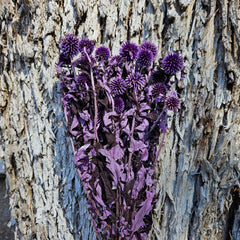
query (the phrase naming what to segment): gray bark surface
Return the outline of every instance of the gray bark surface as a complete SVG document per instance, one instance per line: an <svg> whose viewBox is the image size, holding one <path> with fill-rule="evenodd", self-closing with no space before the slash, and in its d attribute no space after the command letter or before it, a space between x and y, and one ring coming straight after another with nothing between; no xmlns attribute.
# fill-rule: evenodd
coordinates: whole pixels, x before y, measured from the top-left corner
<svg viewBox="0 0 240 240"><path fill-rule="evenodd" d="M45 0L41 1L25 0L1 0L0 5L0 130L1 138L0 157L4 163L6 174L9 184L12 224L15 229L15 239L27 240L32 239L70 240L75 239L92 240L96 239L87 209L86 198L73 164L73 156L70 142L66 134L66 125L62 107L59 82L56 77L55 65L58 60L60 39L67 33L74 33L80 37L87 37L99 45L103 44L111 48L112 52L116 55L122 42L129 40L138 43L148 40L157 45L160 58L173 50L179 52L184 58L186 78L174 87L180 94L182 102L181 115L171 115L168 122L169 128L165 143L160 155L156 172L158 200L154 214L152 230L148 239L169 240L206 239L230 239L230 233L233 239L239 239L240 202L240 193L232 192L233 187L239 188L240 166L239 144L240 140L239 100L240 89L240 0L180 0L176 1L170 0L88 0Z"/></svg>

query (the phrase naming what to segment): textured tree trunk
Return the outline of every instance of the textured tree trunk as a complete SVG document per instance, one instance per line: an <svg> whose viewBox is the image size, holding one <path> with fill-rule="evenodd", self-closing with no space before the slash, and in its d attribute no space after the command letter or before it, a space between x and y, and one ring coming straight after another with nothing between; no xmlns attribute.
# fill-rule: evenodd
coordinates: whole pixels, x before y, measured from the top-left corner
<svg viewBox="0 0 240 240"><path fill-rule="evenodd" d="M58 59L60 39L67 33L74 33L80 37L88 37L98 45L103 44L110 47L116 55L120 44L128 39L138 44L144 40L150 40L159 48L159 58L172 51L177 51L184 57L186 76L183 82L175 86L182 99L181 115L171 115L168 124L169 130L158 163L156 174L159 198L154 212L153 225L149 239L167 240L206 239L240 239L240 192L239 188L240 166L239 144L240 140L239 100L240 72L240 0L232 0L112 0L45 0L41 1L25 0L0 0L0 27L1 31L0 42L0 128L1 140L0 157L4 162L6 174L9 183L12 224L15 230L15 239L49 239L53 240L72 239L92 240L96 239L87 209L86 198L73 164L73 156L70 142L66 134L66 125L61 101L60 88L56 75L55 64Z"/></svg>

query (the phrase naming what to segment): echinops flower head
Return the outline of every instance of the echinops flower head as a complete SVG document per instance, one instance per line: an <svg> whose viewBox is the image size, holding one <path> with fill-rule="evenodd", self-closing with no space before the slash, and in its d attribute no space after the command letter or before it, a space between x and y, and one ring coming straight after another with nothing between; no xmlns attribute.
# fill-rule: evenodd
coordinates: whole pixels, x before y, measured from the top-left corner
<svg viewBox="0 0 240 240"><path fill-rule="evenodd" d="M94 49L94 45L92 41L86 38L82 39L79 43L79 51L83 54L85 54L85 50L86 51L88 55L91 55Z"/></svg>
<svg viewBox="0 0 240 240"><path fill-rule="evenodd" d="M182 70L183 66L183 59L177 54L179 53L172 53L163 58L162 63L162 67L165 72L170 75L174 75L175 74L179 71Z"/></svg>
<svg viewBox="0 0 240 240"><path fill-rule="evenodd" d="M60 48L65 57L70 57L70 58L78 54L79 50L78 45L79 45L79 41L77 37L75 35L71 34L67 34L61 41L60 46Z"/></svg>
<svg viewBox="0 0 240 240"><path fill-rule="evenodd" d="M119 55L123 58L126 58L127 61L132 61L137 57L138 51L139 50L137 45L133 43L129 42L124 42L121 46Z"/></svg>

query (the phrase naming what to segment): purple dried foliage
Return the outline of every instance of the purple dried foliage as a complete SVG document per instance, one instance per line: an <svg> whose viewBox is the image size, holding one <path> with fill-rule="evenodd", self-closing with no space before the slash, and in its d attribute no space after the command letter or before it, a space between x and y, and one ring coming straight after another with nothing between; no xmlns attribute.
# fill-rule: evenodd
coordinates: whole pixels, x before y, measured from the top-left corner
<svg viewBox="0 0 240 240"><path fill-rule="evenodd" d="M145 61L143 56L141 60L146 65L145 72L135 72L139 59L135 61L138 51L138 46L129 42L124 43L120 50L120 56L106 57L104 61L105 67L88 54L92 53L94 47L91 41L86 39L79 41L82 45L79 49L86 47L86 53L74 62L58 64L57 71L58 77L61 83L62 98L69 134L72 139L75 159L75 165L87 194L89 210L98 239L119 239L134 240L146 239L152 224L152 211L156 203L155 190L154 170L158 156L157 146L161 137L163 143L167 125L167 110L179 110L180 102L175 91L166 97L168 89L171 84L170 77L162 74L161 65L152 69L150 65L156 53L155 46L147 41L140 46L142 52L150 52L151 61ZM101 54L97 50L95 56L98 61Z"/></svg>
<svg viewBox="0 0 240 240"><path fill-rule="evenodd" d="M118 114L119 113L123 112L124 108L124 102L122 98L120 97L116 97L114 98L115 110Z"/></svg>

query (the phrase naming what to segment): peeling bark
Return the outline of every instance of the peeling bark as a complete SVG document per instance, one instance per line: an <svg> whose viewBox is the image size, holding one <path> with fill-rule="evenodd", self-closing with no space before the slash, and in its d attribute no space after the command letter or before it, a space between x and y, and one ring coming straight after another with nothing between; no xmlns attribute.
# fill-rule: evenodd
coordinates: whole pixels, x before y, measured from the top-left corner
<svg viewBox="0 0 240 240"><path fill-rule="evenodd" d="M154 215L152 230L148 239L231 239L239 239L239 224L240 207L235 204L232 192L234 186L239 188L240 162L239 146L240 138L239 101L240 71L240 0L218 0L177 0L123 0L119 1L107 0L92 1L64 0L56 1L8 0L0 2L0 78L0 127L1 141L0 156L4 163L9 184L11 212L15 230L15 239L76 239L91 240L96 239L86 207L86 198L73 164L73 156L70 142L66 134L66 126L61 102L60 89L55 70L55 64L58 59L60 39L67 33L74 33L80 37L88 37L98 45L103 44L110 47L113 53L117 54L120 44L128 39L138 44L144 40L150 40L158 46L159 58L172 51L177 51L184 57L186 76L185 80L174 87L180 93L182 102L182 111L180 115L170 116L168 134L161 152L156 173L158 181L157 189L159 197Z"/></svg>

